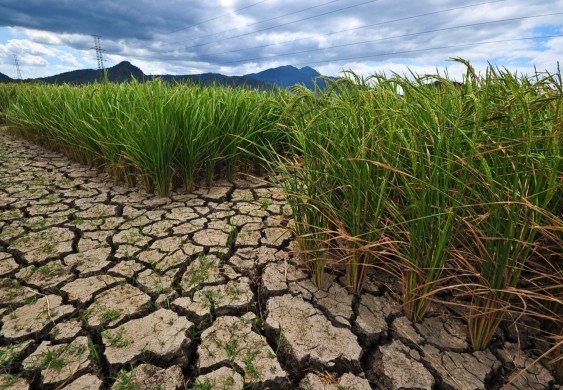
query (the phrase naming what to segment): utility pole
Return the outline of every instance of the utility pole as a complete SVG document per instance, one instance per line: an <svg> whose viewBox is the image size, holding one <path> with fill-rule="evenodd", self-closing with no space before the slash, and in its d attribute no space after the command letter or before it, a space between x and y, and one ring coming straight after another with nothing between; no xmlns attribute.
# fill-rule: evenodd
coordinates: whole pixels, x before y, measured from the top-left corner
<svg viewBox="0 0 563 390"><path fill-rule="evenodd" d="M21 81L22 79L22 77L20 65L18 58L16 54L13 55L14 59L14 65L16 69L17 79Z"/></svg>
<svg viewBox="0 0 563 390"><path fill-rule="evenodd" d="M101 36L97 35L92 35L94 39L94 48L93 48L96 52L96 57L98 65L98 69L100 73L100 81L103 81L104 75L104 68L103 53L104 51L101 46L100 40Z"/></svg>

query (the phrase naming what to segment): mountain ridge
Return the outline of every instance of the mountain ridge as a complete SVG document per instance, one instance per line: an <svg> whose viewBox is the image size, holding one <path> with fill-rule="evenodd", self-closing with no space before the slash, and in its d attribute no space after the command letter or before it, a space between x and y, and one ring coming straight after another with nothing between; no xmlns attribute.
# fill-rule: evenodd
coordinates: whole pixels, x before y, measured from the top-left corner
<svg viewBox="0 0 563 390"><path fill-rule="evenodd" d="M267 82L286 88L299 84L305 85L308 89L314 89L315 83L324 90L325 82L321 78L322 76L319 72L312 68L307 66L300 68L289 65L285 65L279 67L267 69L263 71L245 75L245 77Z"/></svg>
<svg viewBox="0 0 563 390"><path fill-rule="evenodd" d="M305 85L308 89L313 89L316 81L320 88L324 88L325 81L320 78L322 74L310 67L298 68L288 65L267 69L260 72L239 76L228 76L218 73L208 73L185 75L147 75L138 67L127 61L123 61L106 69L108 80L112 82L125 82L134 80L141 81L146 81L154 79L160 79L171 82L191 81L203 85L211 85L215 84L236 87L243 87L260 89L287 88L299 84ZM24 80L29 82L38 81L54 84L87 84L103 80L103 74L97 69L78 69L46 77ZM0 73L0 81L10 82L14 80Z"/></svg>

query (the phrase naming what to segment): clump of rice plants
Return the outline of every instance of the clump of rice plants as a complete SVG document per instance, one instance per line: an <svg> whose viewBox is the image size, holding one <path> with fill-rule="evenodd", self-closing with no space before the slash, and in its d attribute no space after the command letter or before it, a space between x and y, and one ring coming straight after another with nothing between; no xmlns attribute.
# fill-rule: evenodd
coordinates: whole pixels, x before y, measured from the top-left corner
<svg viewBox="0 0 563 390"><path fill-rule="evenodd" d="M347 78L331 84L325 93L300 88L295 91L297 96L290 109L290 135L297 158L284 166L284 186L293 208L298 246L303 258L311 264L317 285L322 285L322 274L325 262L331 258L345 262L347 283L352 291L357 293L362 289L367 271L377 257L374 243L385 242L385 222L383 218L386 209L394 173L387 166L387 150L392 141L393 134L378 133L376 129L379 119L372 113L377 109L369 81L358 77L353 81Z"/></svg>
<svg viewBox="0 0 563 390"><path fill-rule="evenodd" d="M235 171L256 162L252 149L254 143L267 143L275 146L283 143L284 135L276 125L280 113L275 98L281 91L264 92L223 87L201 87L189 84L167 84L158 79L147 83L136 82L120 84L105 83L82 86L57 86L41 84L18 86L15 97L10 97L5 113L10 124L23 134L56 149L81 162L102 167L116 179L133 184L139 176L147 190L165 196L176 186L184 185L190 190L196 182L204 177L209 185L217 174L224 174L231 178Z"/></svg>
<svg viewBox="0 0 563 390"><path fill-rule="evenodd" d="M474 77L468 81L473 85L475 97L472 101L476 115L487 118L468 147L468 168L472 174L472 185L468 187L467 208L464 220L466 227L462 242L471 254L472 259L467 262L469 270L474 267L477 278L477 288L473 289L473 304L469 320L469 331L473 347L480 350L488 345L505 313L510 307L514 291L518 286L525 264L541 244L538 240L554 228L548 224L554 199L560 198L561 185L560 178L561 109L562 104L560 75L537 75L534 80L490 67L482 78Z"/></svg>
<svg viewBox="0 0 563 390"><path fill-rule="evenodd" d="M395 234L401 239L397 248L403 261L402 284L404 311L411 320L416 321L421 319L425 313L429 300L443 275L444 264L449 254L457 221L457 216L464 190L464 171L459 161L465 140L465 134L461 128L463 107L460 88L447 79L439 78L439 88L428 84L428 77L414 77L413 81L404 79L399 81L404 94L396 106L401 114L398 149L402 174L398 175L396 212L393 218L396 222Z"/></svg>
<svg viewBox="0 0 563 390"><path fill-rule="evenodd" d="M345 263L347 281L352 291L360 292L367 269L382 260L387 269L401 269L404 307L407 316L416 322L423 317L432 295L454 283L454 277L474 275L473 281L465 285L473 297L473 309L469 319L475 349L485 347L514 297L509 290L518 284L522 267L544 233L540 227L550 213L560 207L559 150L561 131L561 87L558 75L519 77L491 67L483 76L477 76L469 63L459 60L468 66L464 84L456 83L438 75L400 77L378 75L365 79L349 74L347 79L329 83L326 92L298 89L286 110L295 157L282 163L282 184L293 207L298 248L309 265L319 286L328 260ZM471 252L462 268L454 268L453 256Z"/></svg>

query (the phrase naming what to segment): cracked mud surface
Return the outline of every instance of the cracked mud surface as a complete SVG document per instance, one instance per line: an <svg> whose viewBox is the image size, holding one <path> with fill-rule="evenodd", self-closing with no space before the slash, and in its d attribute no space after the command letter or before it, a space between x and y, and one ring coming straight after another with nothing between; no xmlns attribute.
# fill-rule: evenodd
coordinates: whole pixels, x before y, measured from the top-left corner
<svg viewBox="0 0 563 390"><path fill-rule="evenodd" d="M497 389L506 383L511 374L535 359L531 343L523 352L513 340L499 341L491 351L471 352L464 322L441 308L418 324L411 324L402 314L388 278L371 274L365 293L359 298L348 293L338 275L327 275L327 288L317 289L292 255L292 241L285 226L292 221L282 195L261 181L240 176L232 183L218 181L212 189L202 188L191 194L176 192L168 198L159 198L112 182L105 174L74 163L59 155L0 132L0 389L262 389ZM506 387L514 389L556 389L551 373L539 364Z"/></svg>

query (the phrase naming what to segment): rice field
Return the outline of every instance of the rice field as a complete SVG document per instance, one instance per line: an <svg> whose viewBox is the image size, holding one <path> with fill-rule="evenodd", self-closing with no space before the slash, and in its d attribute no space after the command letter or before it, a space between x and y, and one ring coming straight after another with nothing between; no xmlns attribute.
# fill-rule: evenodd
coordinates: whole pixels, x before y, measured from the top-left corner
<svg viewBox="0 0 563 390"><path fill-rule="evenodd" d="M476 350L487 348L503 318L521 313L537 317L550 340L552 362L562 376L563 321L562 200L561 146L563 127L563 84L560 72L521 76L493 67L478 75L469 64L462 84L440 75L375 75L365 78L351 73L337 81L328 80L325 91L297 87L292 90L263 91L164 83L101 84L84 86L0 85L0 111L14 132L112 174L115 180L132 183L140 179L148 191L164 196L179 186L190 190L203 181L208 186L217 178L231 178L235 172L266 173L284 192L293 213L296 251L318 286L324 285L325 272L343 271L350 291L361 293L368 272L387 272L399 277L404 312L412 322L420 321L434 300L456 307L468 317L470 342Z"/></svg>

